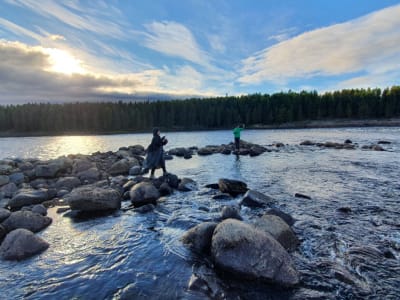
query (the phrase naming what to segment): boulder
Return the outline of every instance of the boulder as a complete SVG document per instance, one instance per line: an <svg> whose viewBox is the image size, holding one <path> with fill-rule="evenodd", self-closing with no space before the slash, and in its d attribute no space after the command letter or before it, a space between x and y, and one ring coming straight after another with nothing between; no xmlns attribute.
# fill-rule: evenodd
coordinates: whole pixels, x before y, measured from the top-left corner
<svg viewBox="0 0 400 300"><path fill-rule="evenodd" d="M148 204L153 204L155 205L157 200L160 196L160 194L156 187L150 182L141 182L132 187L130 191L130 195L131 201L134 207L138 207L141 206Z"/></svg>
<svg viewBox="0 0 400 300"><path fill-rule="evenodd" d="M14 196L14 195L18 190L17 186L15 185L16 184L11 182L1 187L0 190L4 193L4 197L6 197L10 198Z"/></svg>
<svg viewBox="0 0 400 300"><path fill-rule="evenodd" d="M33 232L38 232L50 225L52 221L52 219L48 217L29 211L18 211L13 213L2 223L8 232L9 232L15 229L24 228Z"/></svg>
<svg viewBox="0 0 400 300"><path fill-rule="evenodd" d="M42 178L37 178L39 179L35 179L30 182L31 187L35 189L42 188L48 188L49 185L48 184L47 180Z"/></svg>
<svg viewBox="0 0 400 300"><path fill-rule="evenodd" d="M163 182L159 188L159 191L162 196L166 196L172 194L173 190L169 185L168 183L164 182Z"/></svg>
<svg viewBox="0 0 400 300"><path fill-rule="evenodd" d="M97 168L93 167L78 173L77 174L82 183L83 182L93 183L97 181L101 178L101 174L99 170Z"/></svg>
<svg viewBox="0 0 400 300"><path fill-rule="evenodd" d="M233 219L242 220L242 218L240 215L239 209L237 207L233 206L225 206L222 208L221 215L221 219L223 220L231 218Z"/></svg>
<svg viewBox="0 0 400 300"><path fill-rule="evenodd" d="M217 222L206 222L199 224L187 231L181 238L182 243L194 251L201 254L201 253L208 254L210 253L211 243L213 233L217 225Z"/></svg>
<svg viewBox="0 0 400 300"><path fill-rule="evenodd" d="M304 194L299 193L295 193L295 194L294 196L298 198L301 198L310 200L313 199L309 196Z"/></svg>
<svg viewBox="0 0 400 300"><path fill-rule="evenodd" d="M291 251L295 250L299 243L299 241L295 234L287 223L279 217L274 215L269 214L265 214L265 215L255 221L254 226L259 229L266 232L270 233L286 250Z"/></svg>
<svg viewBox="0 0 400 300"><path fill-rule="evenodd" d="M230 194L226 193L223 193L219 192L211 197L213 198L211 199L218 200L227 200L232 199L232 196Z"/></svg>
<svg viewBox="0 0 400 300"><path fill-rule="evenodd" d="M11 213L8 209L2 208L0 208L0 223L7 219L11 214Z"/></svg>
<svg viewBox="0 0 400 300"><path fill-rule="evenodd" d="M9 180L17 185L22 184L25 180L25 178L24 173L20 172L16 172L18 173L14 173L9 176Z"/></svg>
<svg viewBox="0 0 400 300"><path fill-rule="evenodd" d="M9 201L9 205L11 209L18 209L24 206L36 204L39 204L45 201L50 199L49 197L48 190L46 189L40 189L36 190L32 189L22 189Z"/></svg>
<svg viewBox="0 0 400 300"><path fill-rule="evenodd" d="M252 157L261 155L262 153L266 152L266 149L264 147L260 146L252 146L249 151L249 155Z"/></svg>
<svg viewBox="0 0 400 300"><path fill-rule="evenodd" d="M0 175L5 175L9 174L12 171L13 167L7 164L0 164Z"/></svg>
<svg viewBox="0 0 400 300"><path fill-rule="evenodd" d="M165 181L171 188L173 188L177 189L179 185L179 179L176 175L169 173L163 176Z"/></svg>
<svg viewBox="0 0 400 300"><path fill-rule="evenodd" d="M10 181L9 176L5 175L0 175L0 187L6 185L4 184L8 184Z"/></svg>
<svg viewBox="0 0 400 300"><path fill-rule="evenodd" d="M277 208L271 208L273 209L268 209L266 212L266 214L275 215L279 217L284 221L290 226L293 226L296 220L290 215L284 212Z"/></svg>
<svg viewBox="0 0 400 300"><path fill-rule="evenodd" d="M240 205L242 205L250 207L268 207L273 206L276 201L270 196L266 195L254 190L248 190L244 196L240 203Z"/></svg>
<svg viewBox="0 0 400 300"><path fill-rule="evenodd" d="M247 184L243 182L238 180L226 179L219 179L218 183L220 191L223 193L228 193L232 195L233 196L237 196L237 195L246 193L248 189Z"/></svg>
<svg viewBox="0 0 400 300"><path fill-rule="evenodd" d="M217 267L238 277L258 280L276 283L285 286L292 286L299 283L299 276L295 268L290 256L284 248L269 234L259 230L252 226L234 219L227 219L220 223L215 229L212 237L211 252L212 256Z"/></svg>
<svg viewBox="0 0 400 300"><path fill-rule="evenodd" d="M71 210L90 211L96 211L113 210L121 208L121 198L119 193L114 189L98 187L89 185L76 188L64 198L70 206Z"/></svg>
<svg viewBox="0 0 400 300"><path fill-rule="evenodd" d="M108 169L108 173L113 176L114 176L122 174L128 174L130 170L133 166L137 166L140 167L140 165L138 161L134 158L128 158L130 159L125 158L116 162Z"/></svg>
<svg viewBox="0 0 400 300"><path fill-rule="evenodd" d="M316 143L308 140L306 140L302 142L301 141L300 145L305 146L312 146L316 145Z"/></svg>
<svg viewBox="0 0 400 300"><path fill-rule="evenodd" d="M72 168L72 173L77 174L88 170L94 167L96 167L95 164L86 159L78 159L74 160Z"/></svg>
<svg viewBox="0 0 400 300"><path fill-rule="evenodd" d="M392 143L389 141L384 140L380 140L380 142L379 140L377 144L387 144L385 145L390 144Z"/></svg>
<svg viewBox="0 0 400 300"><path fill-rule="evenodd" d="M41 164L36 166L35 169L35 176L41 178L52 178L56 177L57 173L60 172L61 168L61 167L59 164L55 163L51 163L47 164Z"/></svg>
<svg viewBox="0 0 400 300"><path fill-rule="evenodd" d="M145 148L141 145L132 145L134 146L129 146L128 149L132 154L133 155L144 155L145 153Z"/></svg>
<svg viewBox="0 0 400 300"><path fill-rule="evenodd" d="M34 205L31 209L32 212L39 214L43 216L46 216L47 215L47 211L46 207L42 204L36 204L38 205Z"/></svg>
<svg viewBox="0 0 400 300"><path fill-rule="evenodd" d="M5 228L1 223L0 226L0 246L4 238L7 234L7 230Z"/></svg>
<svg viewBox="0 0 400 300"><path fill-rule="evenodd" d="M173 155L180 157L186 157L184 156L191 152L187 149L182 147L178 147L180 148L175 148L168 151L168 154Z"/></svg>
<svg viewBox="0 0 400 300"><path fill-rule="evenodd" d="M80 186L81 185L81 181L76 177L72 177L65 177L59 178L55 185L56 189L60 190L65 189L70 191L76 187Z"/></svg>
<svg viewBox="0 0 400 300"><path fill-rule="evenodd" d="M28 230L24 229L16 229L9 233L4 240L0 247L0 255L3 259L8 260L21 260L32 256L41 252L45 250L49 247L48 243Z"/></svg>
<svg viewBox="0 0 400 300"><path fill-rule="evenodd" d="M141 173L141 167L137 165L134 166L129 169L129 175L133 176L140 175Z"/></svg>
<svg viewBox="0 0 400 300"><path fill-rule="evenodd" d="M197 189L197 183L193 180L189 178L182 178L178 186L178 190L181 191L192 191Z"/></svg>
<svg viewBox="0 0 400 300"><path fill-rule="evenodd" d="M197 154L201 156L204 156L213 154L213 151L210 149L206 147L198 149Z"/></svg>

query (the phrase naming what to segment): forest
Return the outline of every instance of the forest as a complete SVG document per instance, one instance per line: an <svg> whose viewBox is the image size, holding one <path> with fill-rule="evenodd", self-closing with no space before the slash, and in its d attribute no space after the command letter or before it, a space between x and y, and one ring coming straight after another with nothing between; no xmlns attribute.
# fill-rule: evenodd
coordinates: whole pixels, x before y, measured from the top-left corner
<svg viewBox="0 0 400 300"><path fill-rule="evenodd" d="M54 104L48 103L30 103L19 105L10 105L0 106L0 133L44 133L51 134L74 133L92 133L135 132L149 131L152 127L157 126L165 130L186 130L230 128L239 123L245 123L247 127L258 127L264 125L278 125L283 123L316 120L351 119L383 119L400 117L400 86L394 86L382 90L378 88L358 89L349 89L319 94L315 91L308 91L296 92L290 91L271 94L252 94L248 95L166 101L138 102L85 102Z"/></svg>

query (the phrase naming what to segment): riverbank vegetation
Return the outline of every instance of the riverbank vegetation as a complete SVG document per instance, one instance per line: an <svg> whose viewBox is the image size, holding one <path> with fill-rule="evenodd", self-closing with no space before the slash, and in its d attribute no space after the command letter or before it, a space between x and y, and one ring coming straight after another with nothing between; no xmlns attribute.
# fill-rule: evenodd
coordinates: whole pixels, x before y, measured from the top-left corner
<svg viewBox="0 0 400 300"><path fill-rule="evenodd" d="M0 132L4 134L28 134L41 133L46 134L81 133L97 133L131 131L135 132L146 131L155 126L168 130L186 130L230 128L238 123L245 123L248 127L277 126L284 123L299 123L307 121L348 120L381 119L396 118L400 117L400 85L382 90L378 88L372 89L351 89L320 94L315 91L310 92L306 91L298 92L289 91L272 94L254 94L250 95L166 101L142 102L126 102L70 103L57 104L43 103L31 103L20 105L0 106Z"/></svg>

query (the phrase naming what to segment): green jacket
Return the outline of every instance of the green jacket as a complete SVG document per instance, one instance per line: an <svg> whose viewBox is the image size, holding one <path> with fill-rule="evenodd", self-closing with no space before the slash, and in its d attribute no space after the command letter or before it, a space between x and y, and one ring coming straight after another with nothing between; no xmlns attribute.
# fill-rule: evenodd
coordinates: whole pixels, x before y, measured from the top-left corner
<svg viewBox="0 0 400 300"><path fill-rule="evenodd" d="M240 138L241 130L242 132L243 128L237 127L233 129L233 133L235 138Z"/></svg>

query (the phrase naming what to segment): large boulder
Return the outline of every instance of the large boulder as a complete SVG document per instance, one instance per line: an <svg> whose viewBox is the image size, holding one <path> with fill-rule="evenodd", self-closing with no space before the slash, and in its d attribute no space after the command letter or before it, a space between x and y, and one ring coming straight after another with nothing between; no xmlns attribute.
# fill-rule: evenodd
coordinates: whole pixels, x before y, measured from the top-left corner
<svg viewBox="0 0 400 300"><path fill-rule="evenodd" d="M108 188L104 188L92 186L83 186L81 187L75 188L72 192L67 195L65 199L70 206L71 210L90 211L113 210L121 208L121 199L120 195L116 190Z"/></svg>
<svg viewBox="0 0 400 300"><path fill-rule="evenodd" d="M88 170L94 167L96 167L96 165L90 161L86 159L83 159L79 158L79 159L74 160L72 167L72 172L73 174L77 174Z"/></svg>
<svg viewBox="0 0 400 300"><path fill-rule="evenodd" d="M56 189L61 190L61 189L72 190L72 189L81 185L81 181L76 177L61 177L63 178L59 178L55 185Z"/></svg>
<svg viewBox="0 0 400 300"><path fill-rule="evenodd" d="M234 275L244 278L273 282L285 286L292 286L299 283L299 276L293 264L291 257L281 245L269 234L259 230L252 226L234 219L227 219L219 224L215 229L212 238L211 253L217 267Z"/></svg>
<svg viewBox="0 0 400 300"><path fill-rule="evenodd" d="M128 158L130 159L125 158L116 162L108 169L108 173L113 176L124 174L128 174L130 170L133 166L140 166L139 162L134 158Z"/></svg>
<svg viewBox="0 0 400 300"><path fill-rule="evenodd" d="M29 211L18 211L13 213L1 224L6 228L8 232L20 228L24 228L33 232L38 232L50 225L52 221L52 219L48 217Z"/></svg>
<svg viewBox="0 0 400 300"><path fill-rule="evenodd" d="M10 182L14 182L17 186L18 185L24 182L25 180L25 178L24 173L20 172L16 172L16 173L11 174L9 177Z"/></svg>
<svg viewBox="0 0 400 300"><path fill-rule="evenodd" d="M237 196L237 195L246 193L248 189L247 184L243 182L238 180L226 179L219 179L218 183L220 191L223 193L228 193L232 195L233 196Z"/></svg>
<svg viewBox="0 0 400 300"><path fill-rule="evenodd" d="M13 197L16 192L18 191L18 187L13 182L9 182L9 183L1 187L0 190L4 193L4 197L9 197L7 198Z"/></svg>
<svg viewBox="0 0 400 300"><path fill-rule="evenodd" d="M9 183L10 179L9 180L9 176L5 175L0 175L0 187L8 183Z"/></svg>
<svg viewBox="0 0 400 300"><path fill-rule="evenodd" d="M217 224L216 222L205 222L200 224L199 224L187 231L181 238L182 243L194 251L198 253L202 253L209 254L210 252L212 236Z"/></svg>
<svg viewBox="0 0 400 300"><path fill-rule="evenodd" d="M93 167L78 173L75 175L83 182L93 183L101 179L101 174L99 170L95 167Z"/></svg>
<svg viewBox="0 0 400 300"><path fill-rule="evenodd" d="M9 205L11 209L18 209L24 206L35 204L39 204L49 199L48 189L40 189L36 190L32 189L22 189L9 201Z"/></svg>
<svg viewBox="0 0 400 300"><path fill-rule="evenodd" d="M167 174L163 176L164 181L172 188L178 188L179 184L179 180L178 176L170 173L167 173Z"/></svg>
<svg viewBox="0 0 400 300"><path fill-rule="evenodd" d="M54 178L61 170L61 165L57 163L51 163L47 164L41 164L36 166L35 169L35 176L41 178Z"/></svg>
<svg viewBox="0 0 400 300"><path fill-rule="evenodd" d="M130 191L130 198L132 203L134 207L137 207L142 206L148 204L153 204L155 205L157 200L160 196L160 194L157 188L150 182L141 182L132 187Z"/></svg>
<svg viewBox="0 0 400 300"><path fill-rule="evenodd" d="M240 205L242 205L250 207L269 207L274 205L276 201L271 197L254 190L248 190L244 196L240 203Z"/></svg>
<svg viewBox="0 0 400 300"><path fill-rule="evenodd" d="M16 229L9 233L4 240L0 247L0 255L3 259L8 260L19 260L30 257L41 252L45 250L49 247L48 243L28 230L24 229Z"/></svg>
<svg viewBox="0 0 400 300"><path fill-rule="evenodd" d="M286 250L291 251L295 250L299 243L299 241L295 234L288 224L278 216L269 214L266 214L259 218L254 222L254 226L259 229L266 232L270 233Z"/></svg>
<svg viewBox="0 0 400 300"><path fill-rule="evenodd" d="M11 214L11 213L8 209L2 208L0 208L0 223L7 219Z"/></svg>

